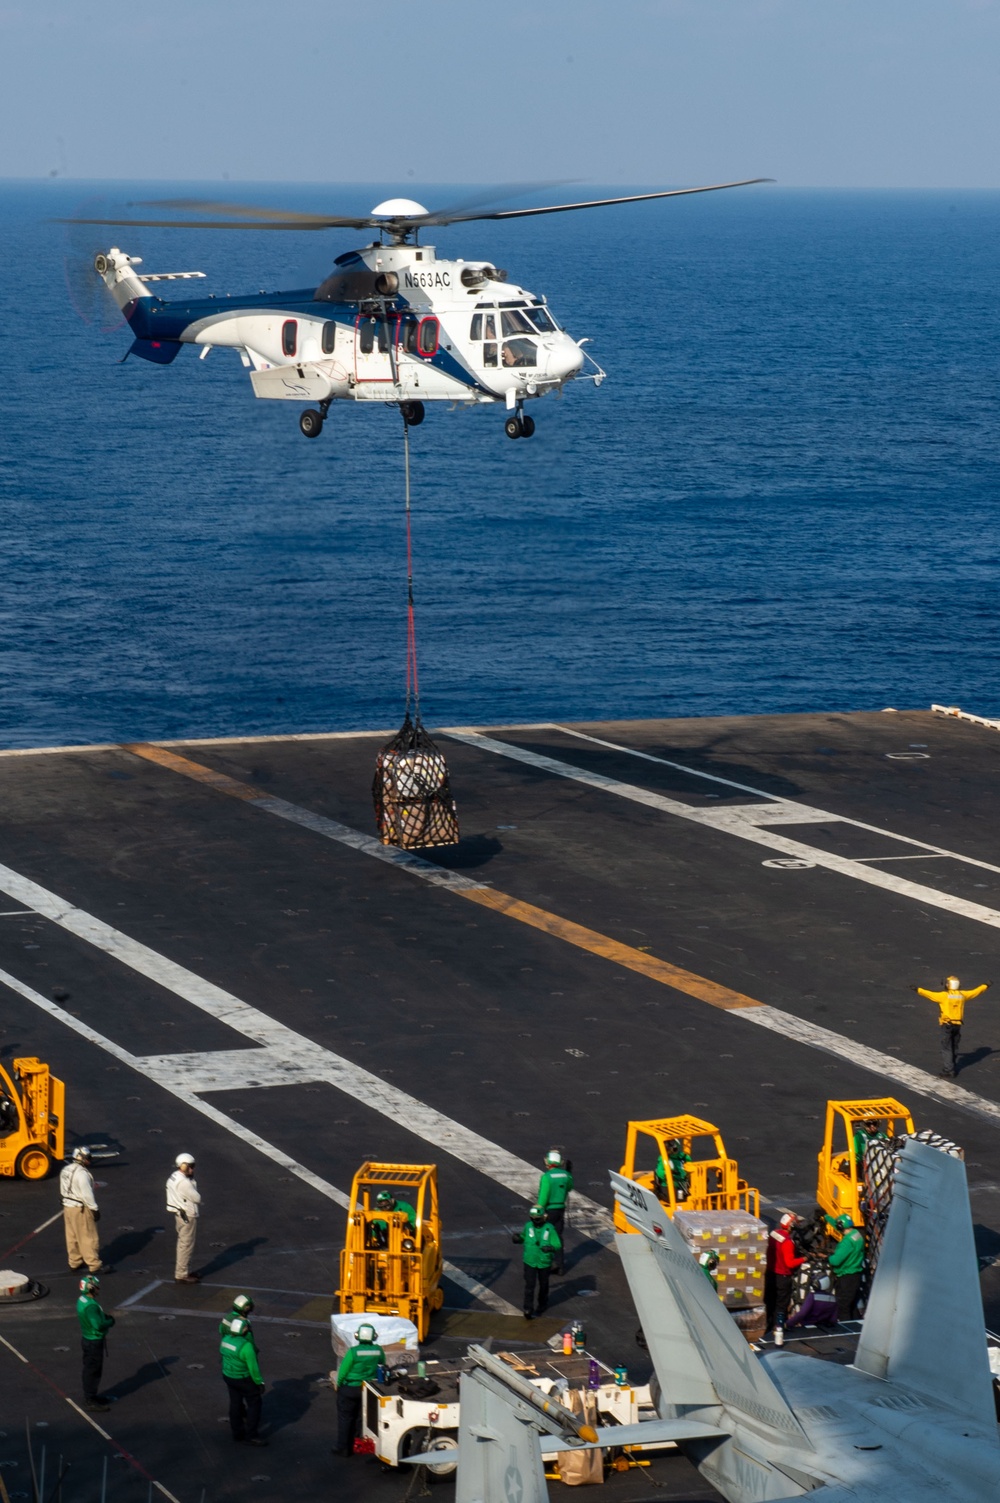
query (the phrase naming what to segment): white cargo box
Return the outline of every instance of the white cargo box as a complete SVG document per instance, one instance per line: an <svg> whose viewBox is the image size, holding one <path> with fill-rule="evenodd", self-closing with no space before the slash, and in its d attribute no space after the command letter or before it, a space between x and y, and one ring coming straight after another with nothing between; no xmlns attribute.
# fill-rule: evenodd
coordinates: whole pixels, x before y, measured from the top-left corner
<svg viewBox="0 0 1000 1503"><path fill-rule="evenodd" d="M332 1345L338 1364L349 1348L356 1344L356 1332L364 1323L372 1326L376 1333L376 1338L385 1353L387 1366L391 1368L415 1366L419 1358L419 1335L416 1325L401 1317L367 1313L331 1314L331 1327Z"/></svg>

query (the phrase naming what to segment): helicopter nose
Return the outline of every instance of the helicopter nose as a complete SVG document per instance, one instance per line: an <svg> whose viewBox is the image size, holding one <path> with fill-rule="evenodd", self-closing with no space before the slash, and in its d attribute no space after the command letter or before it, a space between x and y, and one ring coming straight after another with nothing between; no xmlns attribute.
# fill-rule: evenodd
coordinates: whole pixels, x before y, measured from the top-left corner
<svg viewBox="0 0 1000 1503"><path fill-rule="evenodd" d="M560 380L568 379L577 374L584 364L584 354L578 345L567 335L563 334L549 355L548 372L550 376Z"/></svg>

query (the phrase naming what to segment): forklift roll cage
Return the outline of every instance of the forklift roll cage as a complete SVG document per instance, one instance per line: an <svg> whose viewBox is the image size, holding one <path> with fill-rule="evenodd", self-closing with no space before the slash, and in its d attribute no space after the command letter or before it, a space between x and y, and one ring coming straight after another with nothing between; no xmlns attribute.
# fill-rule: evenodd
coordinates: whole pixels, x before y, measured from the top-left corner
<svg viewBox="0 0 1000 1503"><path fill-rule="evenodd" d="M667 1144L673 1140L681 1140L685 1154L692 1154L692 1143L701 1138L711 1138L715 1153L693 1159L684 1166L689 1182L689 1192L683 1200L678 1199L672 1176L668 1173L666 1177L667 1200L660 1198L668 1215L672 1217L678 1209L690 1211L743 1211L759 1218L759 1191L740 1178L737 1162L727 1155L721 1134L714 1125L692 1116L680 1116L629 1122L625 1158L620 1173L658 1194L654 1186L654 1170L636 1171L637 1152L642 1138L650 1137L666 1164L669 1159ZM614 1220L617 1231L630 1232L635 1230L616 1202Z"/></svg>
<svg viewBox="0 0 1000 1503"><path fill-rule="evenodd" d="M862 1200L865 1185L854 1152L854 1134L857 1124L870 1119L876 1121L889 1139L915 1130L913 1118L906 1107L893 1098L873 1098L858 1100L828 1100L823 1147L818 1156L817 1203L831 1219L848 1214L857 1228L863 1226ZM839 1237L840 1233L834 1229L832 1235Z"/></svg>
<svg viewBox="0 0 1000 1503"><path fill-rule="evenodd" d="M420 1341L427 1337L432 1312L443 1305L443 1293L439 1287L442 1269L441 1231L435 1166L365 1162L356 1173L352 1185L345 1243L340 1258L340 1286L337 1291L340 1313L399 1315L417 1325ZM403 1212L379 1209L374 1202L380 1190L387 1190L413 1204L416 1218L415 1233L409 1234ZM381 1228L373 1228L374 1221L386 1224L387 1235L382 1246ZM412 1240L413 1249L403 1247L404 1240Z"/></svg>

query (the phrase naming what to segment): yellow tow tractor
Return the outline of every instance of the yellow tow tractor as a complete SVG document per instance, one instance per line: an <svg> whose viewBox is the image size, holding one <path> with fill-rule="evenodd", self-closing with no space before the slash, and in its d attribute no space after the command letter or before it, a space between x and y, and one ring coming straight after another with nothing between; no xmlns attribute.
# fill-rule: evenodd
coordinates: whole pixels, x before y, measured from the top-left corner
<svg viewBox="0 0 1000 1503"><path fill-rule="evenodd" d="M337 1293L341 1313L398 1315L416 1325L421 1342L427 1337L432 1312L442 1308L443 1292L439 1287L442 1269L441 1230L435 1165L408 1165L366 1161L356 1173L352 1186L345 1245L340 1258L340 1286ZM389 1209L385 1197L401 1203L407 1209Z"/></svg>
<svg viewBox="0 0 1000 1503"><path fill-rule="evenodd" d="M64 1109L65 1092L64 1083L52 1076L47 1065L32 1056L13 1060L13 1077L0 1064L0 1176L40 1181L48 1175L53 1163L62 1164L65 1142Z"/></svg>
<svg viewBox="0 0 1000 1503"><path fill-rule="evenodd" d="M656 1193L670 1218L678 1211L742 1211L759 1218L759 1192L739 1177L737 1162L728 1156L719 1130L714 1125L692 1116L682 1115L660 1119L629 1121L625 1157L620 1173ZM616 1202L613 1222L619 1232L635 1231Z"/></svg>
<svg viewBox="0 0 1000 1503"><path fill-rule="evenodd" d="M907 1108L893 1098L874 1098L859 1100L831 1100L827 1102L824 1142L818 1157L817 1203L832 1220L848 1214L856 1227L864 1224L862 1210L864 1141L871 1136L883 1134L888 1139L915 1131L913 1119ZM834 1228L831 1235L842 1235ZM866 1129L865 1124L873 1124L871 1130Z"/></svg>

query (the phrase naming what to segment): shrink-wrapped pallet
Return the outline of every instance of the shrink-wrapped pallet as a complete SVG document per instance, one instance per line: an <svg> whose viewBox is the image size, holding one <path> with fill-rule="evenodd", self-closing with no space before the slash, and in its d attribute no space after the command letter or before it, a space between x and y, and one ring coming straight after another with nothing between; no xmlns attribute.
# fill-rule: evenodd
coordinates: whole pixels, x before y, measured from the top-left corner
<svg viewBox="0 0 1000 1503"><path fill-rule="evenodd" d="M740 1310L761 1305L764 1299L764 1281L768 1232L764 1222L744 1211L677 1211L672 1222L697 1257L706 1252L714 1253L720 1262L716 1274L717 1292L728 1309Z"/></svg>

